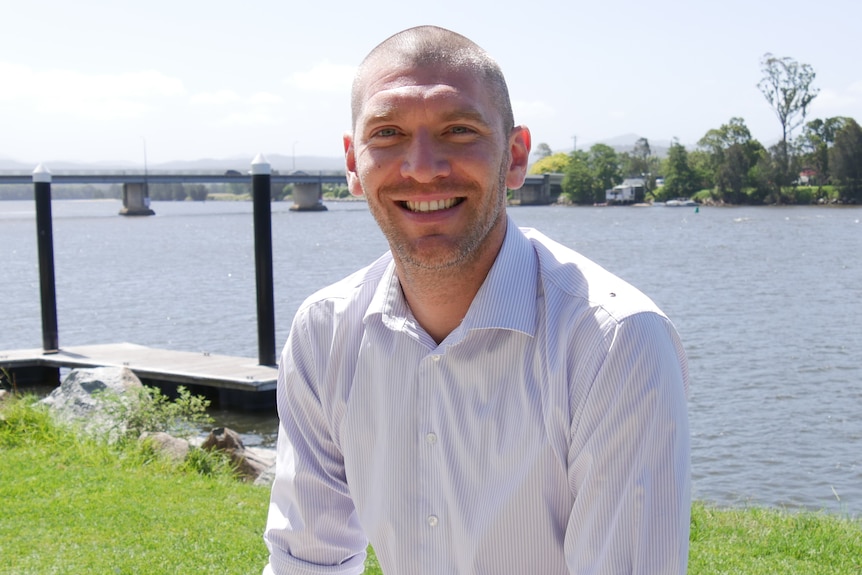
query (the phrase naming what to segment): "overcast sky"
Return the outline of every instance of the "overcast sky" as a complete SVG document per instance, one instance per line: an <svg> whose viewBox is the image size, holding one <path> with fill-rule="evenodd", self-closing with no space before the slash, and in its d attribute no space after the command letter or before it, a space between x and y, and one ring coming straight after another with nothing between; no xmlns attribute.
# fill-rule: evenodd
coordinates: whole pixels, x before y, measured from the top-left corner
<svg viewBox="0 0 862 575"><path fill-rule="evenodd" d="M139 166L146 155L150 163L208 158L253 158L257 153L305 156L341 156L341 136L349 124L349 86L354 68L369 50L392 33L419 24L438 24L471 37L501 63L509 84L517 121L532 128L534 145L547 142L554 151L570 151L576 139L579 147L632 132L657 143L674 137L687 146L735 116L742 117L755 137L767 146L780 138L780 125L756 85L761 77L760 60L765 51L814 66L819 92L808 117L851 116L862 123L862 4L859 0L583 1L436 0L432 2L311 0L140 0L136 1L0 0L0 158L33 163L60 161L122 161Z"/></svg>

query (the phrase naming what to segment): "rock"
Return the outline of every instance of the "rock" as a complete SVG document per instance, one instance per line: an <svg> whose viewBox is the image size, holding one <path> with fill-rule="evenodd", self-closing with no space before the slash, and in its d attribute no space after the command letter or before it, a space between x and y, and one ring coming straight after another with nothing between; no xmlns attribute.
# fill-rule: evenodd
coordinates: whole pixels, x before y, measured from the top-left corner
<svg viewBox="0 0 862 575"><path fill-rule="evenodd" d="M272 463L253 450L245 447L238 433L228 428L214 428L201 445L201 449L223 451L228 455L235 466L239 475L246 480L253 481L266 471Z"/></svg>
<svg viewBox="0 0 862 575"><path fill-rule="evenodd" d="M188 454L190 447L189 441L172 436L164 432L143 432L139 438L139 441L148 443L158 452L166 456L171 460L178 463L184 461Z"/></svg>
<svg viewBox="0 0 862 575"><path fill-rule="evenodd" d="M262 473L254 480L254 485L263 486L268 488L271 487L275 477L276 466L274 462Z"/></svg>
<svg viewBox="0 0 862 575"><path fill-rule="evenodd" d="M144 388L137 376L129 368L107 367L84 369L74 369L65 377L60 386L39 402L50 407L52 414L58 421L80 425L85 432L108 436L109 442L118 439L126 430L125 422L116 420L116 400L109 400L99 395L113 395L121 401L132 401L138 399L137 391Z"/></svg>

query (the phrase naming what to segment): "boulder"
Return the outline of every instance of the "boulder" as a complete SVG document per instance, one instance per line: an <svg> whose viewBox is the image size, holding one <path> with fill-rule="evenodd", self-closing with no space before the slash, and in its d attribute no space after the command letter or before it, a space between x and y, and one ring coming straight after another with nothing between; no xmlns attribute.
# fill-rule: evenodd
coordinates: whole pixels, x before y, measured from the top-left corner
<svg viewBox="0 0 862 575"><path fill-rule="evenodd" d="M48 406L57 421L79 425L85 432L108 436L108 440L117 440L126 430L125 422L116 420L117 401L133 401L138 399L139 394L135 393L143 387L139 379L130 369L123 367L102 367L98 368L76 369L70 371L59 387L39 402ZM114 396L109 399L104 396Z"/></svg>
<svg viewBox="0 0 862 575"><path fill-rule="evenodd" d="M224 452L228 455L241 477L246 480L253 481L266 471L273 463L254 450L245 447L238 433L228 428L214 428L201 445L201 448L207 450L216 450Z"/></svg>
<svg viewBox="0 0 862 575"><path fill-rule="evenodd" d="M153 447L158 452L166 456L171 460L178 463L183 462L189 453L190 445L189 441L172 436L164 432L143 432L139 438L139 441L147 443Z"/></svg>
<svg viewBox="0 0 862 575"><path fill-rule="evenodd" d="M270 488L275 478L276 466L273 462L269 467L254 480L254 485Z"/></svg>

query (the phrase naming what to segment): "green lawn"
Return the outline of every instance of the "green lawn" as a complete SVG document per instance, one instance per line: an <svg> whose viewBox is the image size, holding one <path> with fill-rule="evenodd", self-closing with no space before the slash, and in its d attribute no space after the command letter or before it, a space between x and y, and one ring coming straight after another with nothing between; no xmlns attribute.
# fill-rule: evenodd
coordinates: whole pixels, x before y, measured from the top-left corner
<svg viewBox="0 0 862 575"><path fill-rule="evenodd" d="M235 480L205 458L179 468L132 444L111 447L53 426L46 414L19 400L0 404L0 574L40 574L259 574L268 554L261 538L268 504L268 490ZM696 503L693 509L689 574L858 574L862 573L862 525L857 521L819 513L791 513L762 509L719 510ZM369 557L367 573L381 573L372 553Z"/></svg>

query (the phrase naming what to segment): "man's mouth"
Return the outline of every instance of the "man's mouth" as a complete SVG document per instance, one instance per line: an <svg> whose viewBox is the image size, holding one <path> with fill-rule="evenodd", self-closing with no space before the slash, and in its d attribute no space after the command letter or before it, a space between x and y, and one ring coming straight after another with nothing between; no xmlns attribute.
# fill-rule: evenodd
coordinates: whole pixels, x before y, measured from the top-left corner
<svg viewBox="0 0 862 575"><path fill-rule="evenodd" d="M408 201L402 202L402 206L413 212L432 212L451 208L463 201L463 198L450 198L442 200L420 201Z"/></svg>

